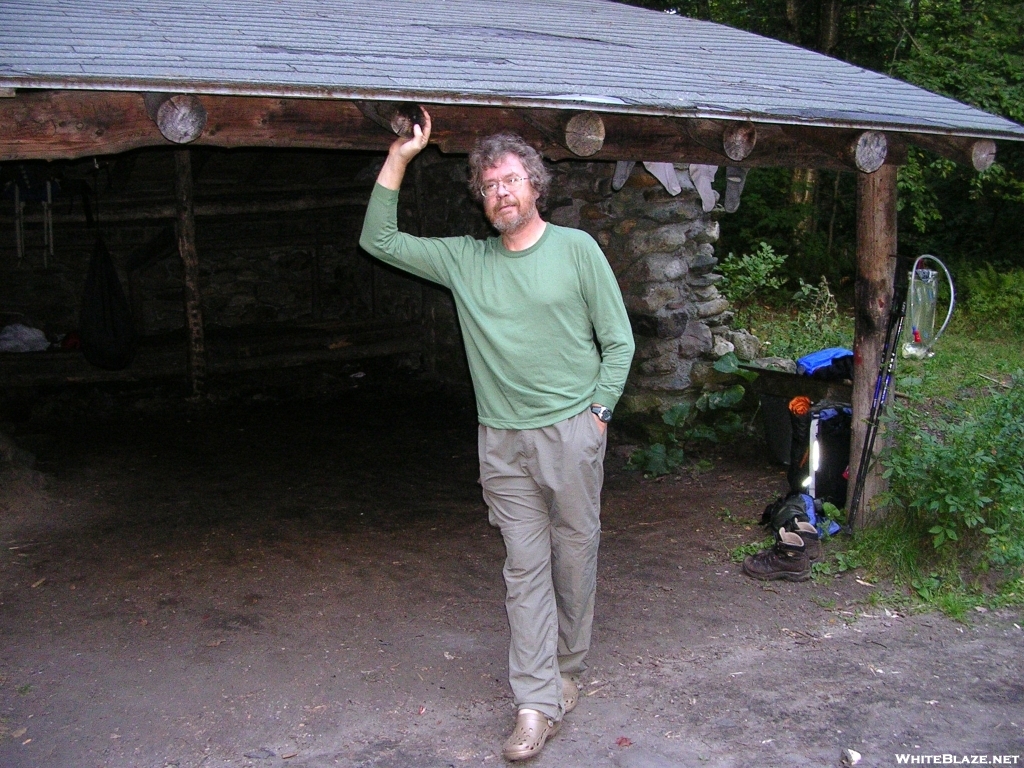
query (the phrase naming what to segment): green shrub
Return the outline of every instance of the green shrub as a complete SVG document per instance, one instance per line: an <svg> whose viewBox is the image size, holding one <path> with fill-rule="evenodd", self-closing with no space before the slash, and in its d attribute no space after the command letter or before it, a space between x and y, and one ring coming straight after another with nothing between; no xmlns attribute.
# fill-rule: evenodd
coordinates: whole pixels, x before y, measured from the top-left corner
<svg viewBox="0 0 1024 768"><path fill-rule="evenodd" d="M937 556L955 557L962 563L975 563L982 569L1024 566L1024 372L1017 372L1010 388L973 400L950 404L948 416L933 411L926 415L912 408L900 409L889 423L894 439L882 458L889 489L883 500L904 513L910 534L930 543Z"/></svg>
<svg viewBox="0 0 1024 768"><path fill-rule="evenodd" d="M642 470L645 476L659 476L668 474L680 466L686 458L684 443L700 441L716 443L739 432L743 427L743 422L736 410L743 399L746 391L742 384L734 384L723 389L703 392L692 405L688 403L677 404L662 414L662 439L646 447L635 450L628 459L627 469ZM716 362L714 367L718 372L738 376L748 381L757 377L756 373L740 368L735 353L728 353Z"/></svg>
<svg viewBox="0 0 1024 768"><path fill-rule="evenodd" d="M818 350L831 347L852 348L854 329L853 318L840 311L836 298L827 279L823 275L816 286L800 279L800 287L791 297L789 310L785 312L770 308L751 306L742 309L739 314L740 321L765 344L767 354L794 359Z"/></svg>
<svg viewBox="0 0 1024 768"><path fill-rule="evenodd" d="M788 256L776 254L772 246L762 241L753 254L744 254L738 257L732 252L718 264L718 271L724 276L719 287L724 295L732 302L741 302L757 295L765 295L780 290L787 280L774 274L785 262Z"/></svg>

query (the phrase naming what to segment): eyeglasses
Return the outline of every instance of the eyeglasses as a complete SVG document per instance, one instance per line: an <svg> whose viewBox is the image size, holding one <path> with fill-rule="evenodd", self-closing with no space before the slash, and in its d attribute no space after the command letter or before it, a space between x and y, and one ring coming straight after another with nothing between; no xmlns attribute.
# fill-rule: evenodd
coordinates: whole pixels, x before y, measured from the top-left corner
<svg viewBox="0 0 1024 768"><path fill-rule="evenodd" d="M516 175L509 175L502 179L485 183L479 188L482 197L487 198L493 197L498 194L499 187L503 186L508 192L514 192L518 190L524 181L529 179Z"/></svg>

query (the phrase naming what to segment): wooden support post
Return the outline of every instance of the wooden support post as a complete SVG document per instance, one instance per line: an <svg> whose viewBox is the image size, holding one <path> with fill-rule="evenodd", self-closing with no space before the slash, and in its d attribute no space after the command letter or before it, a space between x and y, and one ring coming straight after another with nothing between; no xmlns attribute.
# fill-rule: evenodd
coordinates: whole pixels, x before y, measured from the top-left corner
<svg viewBox="0 0 1024 768"><path fill-rule="evenodd" d="M321 293L321 250L320 239L318 230L315 244L312 251L311 266L311 315L314 321L319 322L323 320L323 311Z"/></svg>
<svg viewBox="0 0 1024 768"><path fill-rule="evenodd" d="M867 431L867 419L870 412L881 363L892 302L895 272L897 240L897 185L897 167L883 164L875 173L858 173L857 194L857 260L858 272L855 295L856 306L854 351L853 416L847 506L856 483L856 474ZM880 521L883 511L872 508L871 500L884 486L881 467L875 462L869 465L857 518L861 526ZM883 441L880 428L874 444L876 458Z"/></svg>
<svg viewBox="0 0 1024 768"><path fill-rule="evenodd" d="M179 252L183 267L183 292L187 338L187 375L193 399L198 399L204 393L206 373L206 356L203 318L199 280L199 269L195 238L194 201L190 150L185 149L175 150L175 189L177 209L176 229Z"/></svg>

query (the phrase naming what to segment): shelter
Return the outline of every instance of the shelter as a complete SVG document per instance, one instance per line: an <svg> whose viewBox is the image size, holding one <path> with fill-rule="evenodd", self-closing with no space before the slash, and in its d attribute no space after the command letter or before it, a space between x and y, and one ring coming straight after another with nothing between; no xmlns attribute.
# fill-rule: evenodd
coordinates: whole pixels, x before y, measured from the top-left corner
<svg viewBox="0 0 1024 768"><path fill-rule="evenodd" d="M982 171L994 161L997 140L1024 140L1024 127L946 98L828 57L723 26L600 0L526 0L513 4L474 0L421 3L404 0L186 0L156 4L133 0L100 0L87 4L55 0L7 0L0 5L0 161L68 159L116 154L142 147L177 147L177 243L184 266L190 376L199 387L205 354L195 246L189 146L305 148L381 151L409 124L410 102L428 106L434 118L434 141L444 153L466 153L476 138L500 126L519 132L552 160L689 162L742 167L781 166L851 170L858 174L858 267L853 456L859 453L889 309L896 245L896 171L913 143Z"/></svg>

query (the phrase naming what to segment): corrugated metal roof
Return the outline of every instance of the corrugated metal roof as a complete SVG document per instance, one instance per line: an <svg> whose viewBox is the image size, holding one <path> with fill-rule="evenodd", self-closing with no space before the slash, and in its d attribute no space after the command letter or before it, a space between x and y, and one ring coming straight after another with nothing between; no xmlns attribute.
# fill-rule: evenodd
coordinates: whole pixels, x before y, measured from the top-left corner
<svg viewBox="0 0 1024 768"><path fill-rule="evenodd" d="M464 104L560 107L584 106L605 111L866 128L1024 140L1024 127L894 79L807 50L720 25L598 0L289 0L4 0L0 4L0 87L137 90L328 98L376 98Z"/></svg>

